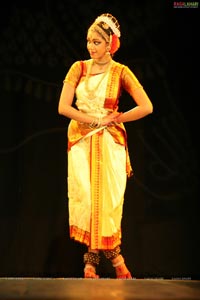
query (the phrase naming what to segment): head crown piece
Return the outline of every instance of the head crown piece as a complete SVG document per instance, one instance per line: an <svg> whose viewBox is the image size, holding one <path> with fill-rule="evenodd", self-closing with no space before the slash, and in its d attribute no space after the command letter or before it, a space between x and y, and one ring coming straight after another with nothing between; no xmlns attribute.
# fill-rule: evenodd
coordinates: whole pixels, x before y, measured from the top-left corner
<svg viewBox="0 0 200 300"><path fill-rule="evenodd" d="M107 16L103 15L102 15L98 17L97 17L95 21L95 23L98 23L103 22L107 24L112 30L115 35L117 35L118 39L121 35L121 34L115 23L112 20L112 19Z"/></svg>

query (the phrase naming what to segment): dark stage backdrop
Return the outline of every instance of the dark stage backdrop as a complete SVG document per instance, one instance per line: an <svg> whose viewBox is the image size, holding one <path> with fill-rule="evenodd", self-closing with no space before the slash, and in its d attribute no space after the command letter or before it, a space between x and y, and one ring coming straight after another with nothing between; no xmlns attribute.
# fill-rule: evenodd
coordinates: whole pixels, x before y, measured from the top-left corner
<svg viewBox="0 0 200 300"><path fill-rule="evenodd" d="M123 220L123 242L122 251L134 276L138 278L200 278L199 239L199 154L197 145L199 138L197 128L199 117L198 109L199 95L199 73L197 67L199 53L197 48L198 40L198 1L194 8L182 7L176 8L174 1L88 1L73 0L21 1L9 1L1 8L0 29L0 276L82 277L84 246L69 240L68 227L67 176L67 127L69 121L56 113L63 80L70 65L76 60L89 58L86 48L86 30L97 15L108 11L119 19L122 33L121 46L114 59L130 66L143 85L154 105L154 113L142 120L126 124L130 155L135 174L128 182L125 197ZM111 266L102 257L103 263L99 270L101 276L114 276ZM122 94L120 111L131 108L132 101L128 95Z"/></svg>

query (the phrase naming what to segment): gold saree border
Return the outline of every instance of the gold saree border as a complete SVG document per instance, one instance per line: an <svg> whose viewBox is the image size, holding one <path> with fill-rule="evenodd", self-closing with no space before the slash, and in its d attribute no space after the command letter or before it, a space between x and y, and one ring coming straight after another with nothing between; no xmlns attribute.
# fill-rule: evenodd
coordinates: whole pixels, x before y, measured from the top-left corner
<svg viewBox="0 0 200 300"><path fill-rule="evenodd" d="M104 164L103 159L102 151L103 135L103 131L101 131L90 137L92 138L91 139L91 147L90 151L91 159L90 158L91 164L91 200L92 204L91 213L91 249L99 249L101 245L102 218L102 205L103 205L102 201L103 195L102 190L104 177L103 179L103 172L102 165Z"/></svg>
<svg viewBox="0 0 200 300"><path fill-rule="evenodd" d="M102 236L101 239L101 248L98 249L100 250L111 250L115 248L117 246L121 244L121 239L122 235L121 232L121 228L120 230L111 236L109 237ZM81 229L74 225L71 225L70 228L70 238L75 240L76 241L86 245L86 246L90 246L90 233Z"/></svg>

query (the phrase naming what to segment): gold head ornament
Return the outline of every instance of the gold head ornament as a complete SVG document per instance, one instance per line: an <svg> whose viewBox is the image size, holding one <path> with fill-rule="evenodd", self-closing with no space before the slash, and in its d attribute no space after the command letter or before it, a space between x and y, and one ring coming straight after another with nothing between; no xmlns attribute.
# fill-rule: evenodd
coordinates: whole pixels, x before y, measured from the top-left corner
<svg viewBox="0 0 200 300"><path fill-rule="evenodd" d="M112 55L119 49L120 45L120 41L119 39L121 35L120 30L120 26L116 18L110 14L108 12L97 17L94 22L90 27L89 30L95 31L101 35L109 45L110 47L110 54Z"/></svg>

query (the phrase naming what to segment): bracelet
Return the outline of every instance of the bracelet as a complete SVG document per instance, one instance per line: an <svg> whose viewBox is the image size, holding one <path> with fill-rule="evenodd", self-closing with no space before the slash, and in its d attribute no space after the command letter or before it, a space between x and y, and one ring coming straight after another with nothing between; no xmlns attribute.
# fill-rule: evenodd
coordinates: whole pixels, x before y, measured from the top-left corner
<svg viewBox="0 0 200 300"><path fill-rule="evenodd" d="M93 120L89 125L89 127L93 129L96 128L100 128L101 126L101 117L97 118L93 119Z"/></svg>
<svg viewBox="0 0 200 300"><path fill-rule="evenodd" d="M96 119L93 119L93 120L89 125L90 128L95 128L97 123L96 124Z"/></svg>
<svg viewBox="0 0 200 300"><path fill-rule="evenodd" d="M100 128L101 126L101 117L98 118L98 124L97 122L96 128Z"/></svg>

